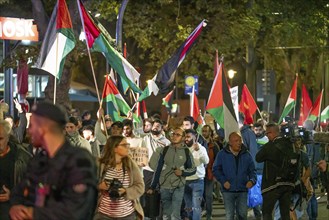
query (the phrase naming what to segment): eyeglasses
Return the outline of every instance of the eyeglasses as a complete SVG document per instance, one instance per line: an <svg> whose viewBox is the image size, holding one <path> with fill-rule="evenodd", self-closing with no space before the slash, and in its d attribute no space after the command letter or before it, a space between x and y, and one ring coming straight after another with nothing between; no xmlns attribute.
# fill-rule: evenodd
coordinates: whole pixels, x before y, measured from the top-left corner
<svg viewBox="0 0 329 220"><path fill-rule="evenodd" d="M177 133L173 133L170 135L175 136L184 136L181 134Z"/></svg>

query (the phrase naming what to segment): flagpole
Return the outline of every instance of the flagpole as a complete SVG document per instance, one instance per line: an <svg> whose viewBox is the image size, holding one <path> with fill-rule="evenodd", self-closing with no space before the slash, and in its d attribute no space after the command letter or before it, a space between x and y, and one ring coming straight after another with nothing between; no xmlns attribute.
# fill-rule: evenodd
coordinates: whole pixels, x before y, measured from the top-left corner
<svg viewBox="0 0 329 220"><path fill-rule="evenodd" d="M58 64L57 66L58 62L58 40L56 40L56 56L55 60L56 58L55 62L56 62L55 68L54 83L54 90L53 103L55 106L56 102L57 86L57 82L58 68ZM56 5L57 7L57 11L59 6L58 3L58 1Z"/></svg>
<svg viewBox="0 0 329 220"><path fill-rule="evenodd" d="M296 103L294 106L293 116L294 122L296 119L295 117L296 113ZM298 78L298 73L296 73L296 78ZM297 98L297 91L296 92L296 100ZM296 85L296 90L297 90L297 86L299 85ZM298 83L297 82L297 84L298 84Z"/></svg>
<svg viewBox="0 0 329 220"><path fill-rule="evenodd" d="M320 126L321 112L322 101L323 93L324 90L322 88L321 92L321 96L319 110L318 125L317 126L319 132L320 130Z"/></svg>
<svg viewBox="0 0 329 220"><path fill-rule="evenodd" d="M98 99L99 104L101 107L101 101L98 88L94 69L92 62L91 56L90 49L88 45L88 41L87 39L85 40L88 54L89 60L91 66L94 82L95 86ZM81 0L77 0L79 12L81 21L85 36L86 36L86 34L84 22L82 16L80 1Z"/></svg>

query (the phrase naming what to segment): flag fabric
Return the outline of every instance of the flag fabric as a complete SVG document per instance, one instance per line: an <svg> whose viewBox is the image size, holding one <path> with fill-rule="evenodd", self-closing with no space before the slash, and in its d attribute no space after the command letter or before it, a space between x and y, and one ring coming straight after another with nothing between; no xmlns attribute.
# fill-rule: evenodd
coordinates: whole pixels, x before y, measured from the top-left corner
<svg viewBox="0 0 329 220"><path fill-rule="evenodd" d="M17 88L18 94L26 95L28 92L28 65L26 61L22 59L23 60L19 60L17 71Z"/></svg>
<svg viewBox="0 0 329 220"><path fill-rule="evenodd" d="M200 110L198 102L198 99L196 95L194 86L193 85L192 92L190 95L190 116L192 116L194 120L194 121L198 121L199 116L200 114Z"/></svg>
<svg viewBox="0 0 329 220"><path fill-rule="evenodd" d="M321 122L325 122L324 121L328 122L329 118L329 104L321 113Z"/></svg>
<svg viewBox="0 0 329 220"><path fill-rule="evenodd" d="M305 85L303 83L302 87L301 102L300 111L300 115L298 123L299 126L303 126L304 121L307 120L309 114L311 109L312 109L312 102L310 98L307 90Z"/></svg>
<svg viewBox="0 0 329 220"><path fill-rule="evenodd" d="M122 121L128 113L130 110L130 108L120 93L112 80L109 76L106 76L106 78L103 91L102 98L105 102L107 107L107 114L109 114L113 120L114 121Z"/></svg>
<svg viewBox="0 0 329 220"><path fill-rule="evenodd" d="M136 116L139 117L143 119L148 118L147 110L146 108L146 104L144 100L140 102L137 102L136 112Z"/></svg>
<svg viewBox="0 0 329 220"><path fill-rule="evenodd" d="M166 62L160 69L156 75L152 79L156 84L158 88L160 94L164 94L168 92L175 79L175 74L177 69L183 61L185 57L195 43L203 28L207 25L204 19L189 36L184 42L175 52ZM147 98L149 96L143 95L143 99ZM149 94L150 95L149 93L145 92L145 94Z"/></svg>
<svg viewBox="0 0 329 220"><path fill-rule="evenodd" d="M159 89L155 82L156 81L150 80L148 80L147 83L147 87L145 88L140 96L137 101L139 102L150 96L152 93L156 96L158 93Z"/></svg>
<svg viewBox="0 0 329 220"><path fill-rule="evenodd" d="M166 108L169 114L171 113L172 106L173 96L175 88L167 94L162 100L162 106L163 104Z"/></svg>
<svg viewBox="0 0 329 220"><path fill-rule="evenodd" d="M53 75L60 80L62 73L66 56L72 51L75 46L75 39L74 34L72 28L72 24L70 16L67 5L65 0L58 0L53 12L42 44L40 53L36 63L36 68L42 69L48 72Z"/></svg>
<svg viewBox="0 0 329 220"><path fill-rule="evenodd" d="M245 115L245 119L244 124L251 124L253 123L253 119L252 117L256 112L258 107L248 88L246 84L244 84L241 96L241 98L239 106L239 111L243 113Z"/></svg>
<svg viewBox="0 0 329 220"><path fill-rule="evenodd" d="M239 131L239 127L233 106L231 97L228 84L223 69L223 63L221 62L217 73L212 86L207 105L206 110L216 121L225 132L225 139L228 141L229 134L234 131Z"/></svg>
<svg viewBox="0 0 329 220"><path fill-rule="evenodd" d="M295 106L296 102L297 94L297 84L298 76L296 76L296 78L292 87L292 89L289 95L286 103L279 120L278 123L281 124L282 120L286 117Z"/></svg>
<svg viewBox="0 0 329 220"><path fill-rule="evenodd" d="M81 19L82 21L84 30L86 37L88 47L92 49L92 51L101 52L106 57L107 61L116 72L120 75L121 79L125 81L133 91L137 93L142 93L141 89L137 86L139 79L140 74L138 72L122 55L111 46L105 33L95 23L91 17L82 4L81 0L77 0L79 6Z"/></svg>
<svg viewBox="0 0 329 220"><path fill-rule="evenodd" d="M314 121L320 116L321 109L321 105L322 99L323 91L322 89L319 95L314 103L313 107L309 115L308 119Z"/></svg>

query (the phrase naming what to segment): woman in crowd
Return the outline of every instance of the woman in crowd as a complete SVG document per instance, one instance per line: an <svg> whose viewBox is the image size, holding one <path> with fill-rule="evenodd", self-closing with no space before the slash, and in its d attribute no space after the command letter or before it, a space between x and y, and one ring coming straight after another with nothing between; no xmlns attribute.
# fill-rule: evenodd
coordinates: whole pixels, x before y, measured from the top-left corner
<svg viewBox="0 0 329 220"><path fill-rule="evenodd" d="M106 144L104 147L104 151L103 155L100 159L100 168L99 199L94 220L106 220L119 219L128 220L143 219L143 210L139 202L139 198L144 192L144 182L138 167L136 163L128 156L129 150L129 144L125 138L121 136L113 136L108 139Z"/></svg>

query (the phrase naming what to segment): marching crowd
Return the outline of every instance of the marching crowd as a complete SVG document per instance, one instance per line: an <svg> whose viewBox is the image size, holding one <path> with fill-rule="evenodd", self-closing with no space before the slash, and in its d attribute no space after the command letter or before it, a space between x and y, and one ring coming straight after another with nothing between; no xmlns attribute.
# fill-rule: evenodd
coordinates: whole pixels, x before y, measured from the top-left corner
<svg viewBox="0 0 329 220"><path fill-rule="evenodd" d="M314 189L321 186L328 191L328 144L321 145L311 141L305 143L299 133L293 138L283 136L279 125L260 120L252 125L244 125L244 116L240 113L239 120L240 129L231 133L228 140L224 140L224 131L209 125L198 125L191 116L185 116L182 124L176 127L171 127L160 119L159 114L143 120L142 128L136 127L132 120L114 121L99 108L97 115L97 120L93 120L90 112L86 111L80 116L72 113L70 117L58 106L45 102L41 102L33 106L29 121L19 103L15 103L19 118L18 123L9 115L0 121L0 220L60 219L64 220L79 219L83 220L122 219L126 220L141 219L186 219L199 220L204 216L208 220L212 219L212 210L214 194L224 200L226 220L247 219L248 210L253 209L255 219L279 219L284 220L299 219L305 210L310 220L317 219L317 201L315 197ZM305 121L304 128L312 134L314 127L313 121ZM306 203L306 209L301 205Z"/></svg>

